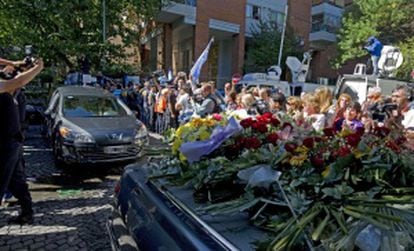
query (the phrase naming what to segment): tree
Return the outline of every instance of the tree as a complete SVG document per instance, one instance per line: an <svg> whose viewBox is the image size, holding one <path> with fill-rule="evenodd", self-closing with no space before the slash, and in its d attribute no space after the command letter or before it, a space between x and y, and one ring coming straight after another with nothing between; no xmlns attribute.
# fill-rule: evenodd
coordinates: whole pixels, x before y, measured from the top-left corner
<svg viewBox="0 0 414 251"><path fill-rule="evenodd" d="M28 44L32 44L37 54L45 59L47 65L54 65L63 72L68 67L72 69L76 68L78 59L83 56L88 57L92 69L102 69L106 61L108 66L112 63L123 64L127 55L125 48L132 46L139 47L141 38L148 30L147 25L161 7L161 0L127 0L105 1L106 31L102 30L103 25L102 10L103 12L102 0L84 0L62 1L35 0L31 1L21 0L0 0L0 18L2 26L0 33L0 47L6 47L10 45L21 46ZM103 32L105 32L107 39L103 42ZM109 42L117 39L117 43Z"/></svg>
<svg viewBox="0 0 414 251"><path fill-rule="evenodd" d="M246 58L244 68L245 72L263 72L271 66L273 65L277 65L278 59L279 49L281 41L281 29L276 22L268 22L260 21L256 29L253 29L252 35L254 39L248 39L246 42ZM290 29L287 29L284 44L282 60L282 69L287 56L300 56L303 51L299 45L300 41L295 37Z"/></svg>
<svg viewBox="0 0 414 251"><path fill-rule="evenodd" d="M343 19L343 26L339 33L339 41L338 46L339 56L334 64L337 68L344 64L348 60L366 56L367 52L362 49L368 37L374 35L385 44L390 44L399 47L403 53L404 59L403 65L397 72L398 77L407 79L414 66L414 17L411 12L414 8L414 2L411 0L355 0L352 6L346 12Z"/></svg>

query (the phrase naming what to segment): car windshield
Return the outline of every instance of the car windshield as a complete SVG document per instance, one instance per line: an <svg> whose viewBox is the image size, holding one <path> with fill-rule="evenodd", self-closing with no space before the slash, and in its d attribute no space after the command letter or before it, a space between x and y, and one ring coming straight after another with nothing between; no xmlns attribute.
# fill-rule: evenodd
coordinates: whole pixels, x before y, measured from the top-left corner
<svg viewBox="0 0 414 251"><path fill-rule="evenodd" d="M124 108L117 102L116 98L111 97L93 96L65 96L63 104L63 114L67 117L101 117L124 116L127 114Z"/></svg>

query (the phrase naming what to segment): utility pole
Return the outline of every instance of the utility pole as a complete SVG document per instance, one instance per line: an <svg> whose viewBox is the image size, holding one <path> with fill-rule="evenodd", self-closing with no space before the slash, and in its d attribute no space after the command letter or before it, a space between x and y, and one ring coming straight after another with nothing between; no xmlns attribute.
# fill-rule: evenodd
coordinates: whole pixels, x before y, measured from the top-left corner
<svg viewBox="0 0 414 251"><path fill-rule="evenodd" d="M106 1L104 0L102 0L102 33L103 43L107 42L106 41Z"/></svg>
<svg viewBox="0 0 414 251"><path fill-rule="evenodd" d="M284 44L285 35L286 27L288 16L288 5L286 2L285 11L285 17L283 26L281 39L279 51L278 60L278 64L276 64L280 67L281 66L281 62L283 50Z"/></svg>

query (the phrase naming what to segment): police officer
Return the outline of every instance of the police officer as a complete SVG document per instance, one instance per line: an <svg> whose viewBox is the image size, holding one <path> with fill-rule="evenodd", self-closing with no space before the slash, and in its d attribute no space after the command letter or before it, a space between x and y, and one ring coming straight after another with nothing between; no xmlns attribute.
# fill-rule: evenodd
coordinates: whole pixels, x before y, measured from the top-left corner
<svg viewBox="0 0 414 251"><path fill-rule="evenodd" d="M2 198L7 188L17 199L21 207L21 212L16 218L12 218L8 223L29 224L33 222L33 218L32 201L25 178L22 155L22 151L23 133L21 129L21 122L19 110L19 104L15 96L16 91L31 81L43 68L43 60L38 60L33 67L17 74L13 79L7 80L0 80L0 168L0 198ZM5 61L0 60L0 64Z"/></svg>

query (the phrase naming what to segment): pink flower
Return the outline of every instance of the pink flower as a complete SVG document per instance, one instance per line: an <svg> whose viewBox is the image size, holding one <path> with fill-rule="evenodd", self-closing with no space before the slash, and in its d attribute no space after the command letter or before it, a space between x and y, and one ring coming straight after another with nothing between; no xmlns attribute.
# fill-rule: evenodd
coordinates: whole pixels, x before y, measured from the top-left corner
<svg viewBox="0 0 414 251"><path fill-rule="evenodd" d="M212 116L213 119L217 121L221 121L222 119L222 118L221 114L216 113L215 112Z"/></svg>

